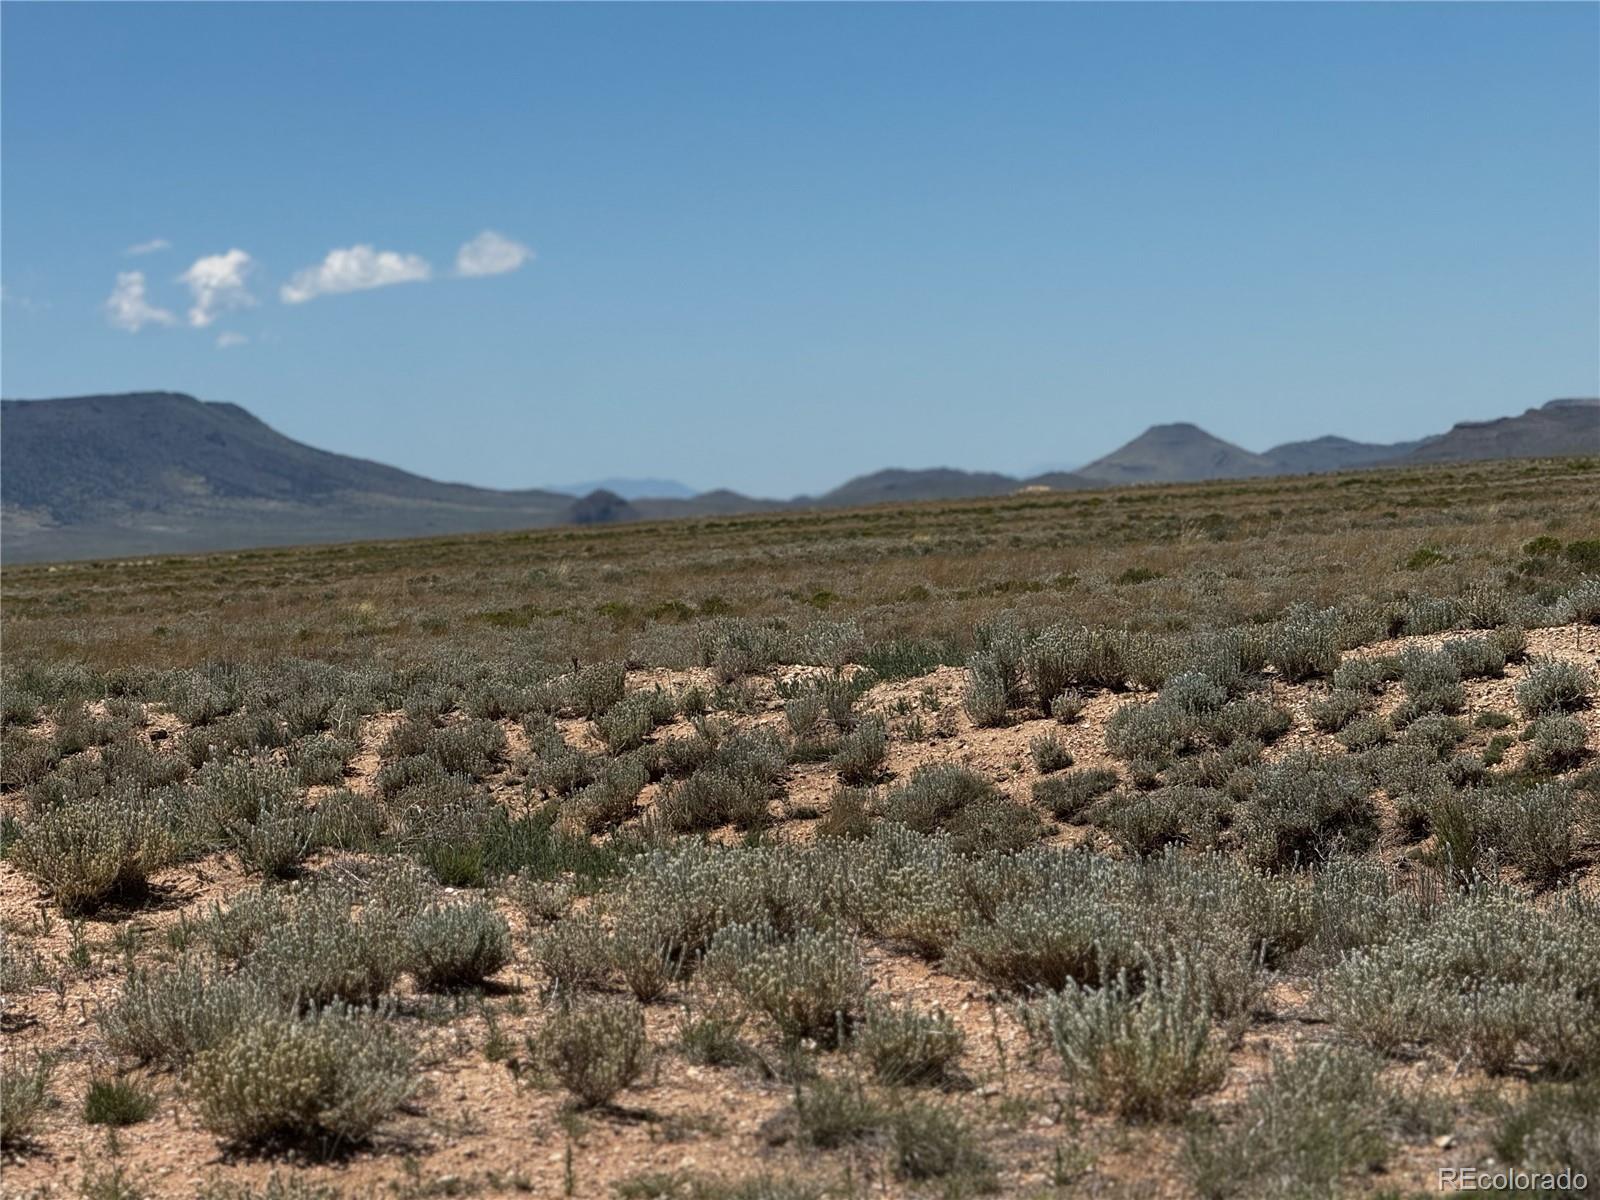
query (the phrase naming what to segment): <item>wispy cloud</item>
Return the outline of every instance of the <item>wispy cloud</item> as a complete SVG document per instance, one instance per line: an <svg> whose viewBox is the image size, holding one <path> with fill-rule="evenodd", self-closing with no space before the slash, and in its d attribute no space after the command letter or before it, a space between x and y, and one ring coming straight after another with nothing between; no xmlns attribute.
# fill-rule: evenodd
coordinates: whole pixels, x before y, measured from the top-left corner
<svg viewBox="0 0 1600 1200"><path fill-rule="evenodd" d="M15 291L0 284L0 304L27 312L41 311L49 307L48 302L40 301L25 295L19 295Z"/></svg>
<svg viewBox="0 0 1600 1200"><path fill-rule="evenodd" d="M516 270L535 256L531 248L491 230L486 230L460 247L455 260L456 273L465 278L503 274Z"/></svg>
<svg viewBox="0 0 1600 1200"><path fill-rule="evenodd" d="M376 251L372 245L360 244L348 248L331 250L320 264L300 270L280 290L280 297L285 304L303 303L321 295L344 293L428 280L433 272L430 264L420 256L392 251Z"/></svg>
<svg viewBox="0 0 1600 1200"><path fill-rule="evenodd" d="M247 291L246 278L255 263L248 253L239 249L230 249L227 253L207 256L196 260L179 279L190 288L194 302L188 313L189 324L197 328L208 327L223 311L254 305L256 299Z"/></svg>
<svg viewBox="0 0 1600 1200"><path fill-rule="evenodd" d="M178 323L172 312L153 305L147 300L145 275L138 271L118 273L115 287L105 304L109 322L116 327L133 333L150 324L168 326Z"/></svg>
<svg viewBox="0 0 1600 1200"><path fill-rule="evenodd" d="M248 336L232 331L224 331L217 336L216 343L217 348L222 349L232 348L246 344L249 340Z"/></svg>
<svg viewBox="0 0 1600 1200"><path fill-rule="evenodd" d="M141 256L171 249L171 244L167 239L159 237L129 246L124 250L124 254L134 256Z"/></svg>

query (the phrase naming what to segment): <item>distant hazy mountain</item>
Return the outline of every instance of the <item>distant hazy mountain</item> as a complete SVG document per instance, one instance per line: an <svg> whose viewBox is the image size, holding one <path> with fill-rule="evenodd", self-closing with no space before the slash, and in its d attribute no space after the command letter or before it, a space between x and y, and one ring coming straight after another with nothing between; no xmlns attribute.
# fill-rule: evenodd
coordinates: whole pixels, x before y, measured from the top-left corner
<svg viewBox="0 0 1600 1200"><path fill-rule="evenodd" d="M1516 457L1533 457L1600 453L1600 398L1555 399L1540 407L1528 409L1522 415L1487 421L1457 423L1449 432L1425 440L1403 458L1406 463L1420 463Z"/></svg>
<svg viewBox="0 0 1600 1200"><path fill-rule="evenodd" d="M575 496L550 490L500 491L432 480L366 460L315 449L280 435L241 408L170 392L0 403L0 546L7 561L118 556L683 517L717 517L749 512L979 497L1042 488L1061 490L1133 483L1179 482L1486 458L1600 454L1600 399L1558 400L1501 421L1465 422L1429 439L1384 446L1330 436L1253 453L1186 423L1159 425L1076 472L1053 471L1027 478L946 468L880 471L854 478L816 498L760 499L721 489L692 496L672 480L611 480Z"/></svg>
<svg viewBox="0 0 1600 1200"><path fill-rule="evenodd" d="M1329 435L1314 440L1286 443L1265 451L1262 457L1272 464L1275 471L1287 474L1304 474L1353 469L1399 459L1421 445L1420 441L1385 444L1364 443Z"/></svg>
<svg viewBox="0 0 1600 1200"><path fill-rule="evenodd" d="M1117 450L1075 471L1076 476L1102 483L1154 483L1249 477L1278 473L1279 469L1268 459L1213 436L1191 423L1155 425Z"/></svg>
<svg viewBox="0 0 1600 1200"><path fill-rule="evenodd" d="M795 507L795 502L780 500L754 498L726 489L717 489L684 499L672 498L641 498L630 503L643 519L668 519L684 517L723 516L783 509Z"/></svg>
<svg viewBox="0 0 1600 1200"><path fill-rule="evenodd" d="M1019 480L999 473L969 472L946 468L921 470L888 469L854 478L816 498L816 505L830 507L849 507L888 502L964 498L1005 494L1019 486Z"/></svg>
<svg viewBox="0 0 1600 1200"><path fill-rule="evenodd" d="M697 494L693 489L675 480L652 478L632 478L620 477L575 484L551 485L546 490L573 496L586 496L595 491L607 491L630 501L644 498L689 499Z"/></svg>

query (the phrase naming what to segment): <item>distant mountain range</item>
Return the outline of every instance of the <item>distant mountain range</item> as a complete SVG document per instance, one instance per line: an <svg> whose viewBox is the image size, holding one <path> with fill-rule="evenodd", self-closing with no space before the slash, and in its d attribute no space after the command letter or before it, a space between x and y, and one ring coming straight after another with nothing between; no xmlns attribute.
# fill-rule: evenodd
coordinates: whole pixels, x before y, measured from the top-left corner
<svg viewBox="0 0 1600 1200"><path fill-rule="evenodd" d="M595 491L608 491L627 500L647 498L690 499L697 494L694 489L676 480L653 478L609 478L574 484L547 485L546 490L576 497L586 496Z"/></svg>
<svg viewBox="0 0 1600 1200"><path fill-rule="evenodd" d="M240 407L171 392L0 402L0 554L9 562L138 555L667 518L991 496L1027 489L1086 489L1128 484L1202 481L1491 458L1600 454L1600 399L1558 399L1514 417L1458 424L1445 433L1413 442L1379 446L1330 436L1253 453L1186 423L1154 426L1121 448L1081 468L1024 477L950 469L891 469L857 477L817 497L758 499L722 489L698 494L669 480L614 479L567 487L505 491L439 482L369 461L315 449L279 434Z"/></svg>

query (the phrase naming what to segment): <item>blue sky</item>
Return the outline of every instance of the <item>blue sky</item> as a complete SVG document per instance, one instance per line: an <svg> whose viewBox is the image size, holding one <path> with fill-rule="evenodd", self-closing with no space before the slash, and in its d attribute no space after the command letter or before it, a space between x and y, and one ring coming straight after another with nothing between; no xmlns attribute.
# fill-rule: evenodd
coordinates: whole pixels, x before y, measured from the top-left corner
<svg viewBox="0 0 1600 1200"><path fill-rule="evenodd" d="M1390 441L1600 388L1600 9L1593 5L513 6L6 4L3 15L3 390L10 398L163 388L242 404L290 436L440 477L508 488L606 475L663 475L766 494L816 491L881 465L1017 470L1087 461L1156 422L1189 419L1253 449L1326 432Z"/></svg>

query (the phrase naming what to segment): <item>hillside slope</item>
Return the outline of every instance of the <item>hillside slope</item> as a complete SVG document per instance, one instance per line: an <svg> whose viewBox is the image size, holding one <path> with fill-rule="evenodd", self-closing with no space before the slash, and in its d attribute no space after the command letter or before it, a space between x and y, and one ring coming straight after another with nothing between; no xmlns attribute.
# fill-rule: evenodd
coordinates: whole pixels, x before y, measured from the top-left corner
<svg viewBox="0 0 1600 1200"><path fill-rule="evenodd" d="M1600 398L1555 399L1540 407L1528 409L1521 415L1480 422L1459 422L1446 433L1426 440L1400 461L1418 463L1585 454L1600 454Z"/></svg>
<svg viewBox="0 0 1600 1200"><path fill-rule="evenodd" d="M0 486L6 559L12 561L54 557L133 554L512 528L567 520L573 497L540 491L504 492L430 480L392 467L305 446L276 432L240 407L167 392L115 396L88 396L45 401L5 401L0 416L4 463Z"/></svg>

